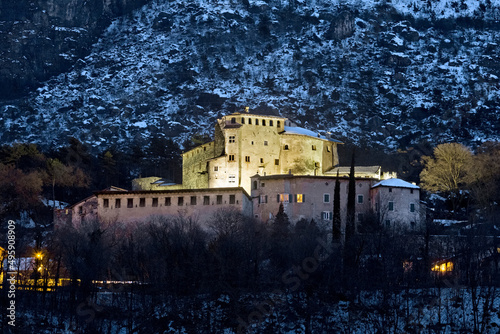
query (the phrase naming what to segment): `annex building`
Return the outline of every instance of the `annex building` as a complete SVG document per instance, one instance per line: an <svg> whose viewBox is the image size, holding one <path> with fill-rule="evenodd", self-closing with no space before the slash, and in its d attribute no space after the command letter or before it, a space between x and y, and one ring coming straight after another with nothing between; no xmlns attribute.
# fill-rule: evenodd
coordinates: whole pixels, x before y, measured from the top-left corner
<svg viewBox="0 0 500 334"><path fill-rule="evenodd" d="M173 184L158 177L139 178L134 180L130 191L113 187L97 192L92 196L65 209L56 211L56 224L70 223L75 225L87 218L110 222L140 222L155 216L180 215L193 218L204 225L215 211L225 208L238 209L245 215L257 218L263 221L272 221L281 202L292 223L301 219L332 220L334 184L338 173L341 185L341 207L346 207L349 167L339 166L337 147L341 142L330 137L299 127L285 117L251 114L246 107L245 112L231 114L220 118L215 122L213 140L182 154L182 184ZM373 212L388 227L398 223L414 227L420 222L419 187L395 178L386 180L379 166L355 166L357 203L356 207L357 221L361 222Z"/></svg>

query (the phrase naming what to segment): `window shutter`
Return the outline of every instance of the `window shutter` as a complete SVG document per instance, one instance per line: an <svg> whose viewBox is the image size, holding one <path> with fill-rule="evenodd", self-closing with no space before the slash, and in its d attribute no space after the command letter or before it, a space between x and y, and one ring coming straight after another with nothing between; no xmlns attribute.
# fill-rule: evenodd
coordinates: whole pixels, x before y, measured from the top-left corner
<svg viewBox="0 0 500 334"><path fill-rule="evenodd" d="M297 203L297 194L295 194L293 195L294 199L293 202Z"/></svg>
<svg viewBox="0 0 500 334"><path fill-rule="evenodd" d="M280 196L278 193L277 195L277 200L278 204L280 200Z"/></svg>
<svg viewBox="0 0 500 334"><path fill-rule="evenodd" d="M305 202L305 194L302 194L302 202Z"/></svg>
<svg viewBox="0 0 500 334"><path fill-rule="evenodd" d="M258 199L258 204L261 204L261 198L259 194Z"/></svg>
<svg viewBox="0 0 500 334"><path fill-rule="evenodd" d="M265 203L269 202L268 201L268 195L265 195Z"/></svg>

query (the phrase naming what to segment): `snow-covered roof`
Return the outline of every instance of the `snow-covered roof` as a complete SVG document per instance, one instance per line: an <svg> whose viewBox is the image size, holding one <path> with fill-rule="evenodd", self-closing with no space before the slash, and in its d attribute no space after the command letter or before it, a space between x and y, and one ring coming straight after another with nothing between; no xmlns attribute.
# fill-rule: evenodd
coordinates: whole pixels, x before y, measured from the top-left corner
<svg viewBox="0 0 500 334"><path fill-rule="evenodd" d="M294 126L292 127L288 126L284 126L285 134L292 134L303 135L318 138L325 140L341 143L340 141L334 139L328 138L313 131L303 128Z"/></svg>
<svg viewBox="0 0 500 334"><path fill-rule="evenodd" d="M355 175L358 174L379 174L381 167L382 166L355 166ZM338 167L334 167L326 172L325 173L325 174L329 174L336 175L338 170L340 176L344 175L348 175L350 172L350 166L340 166Z"/></svg>
<svg viewBox="0 0 500 334"><path fill-rule="evenodd" d="M381 186L390 187L410 188L413 189L419 189L421 188L413 184L400 179L395 178L391 178L389 179L380 181L371 188L373 188Z"/></svg>

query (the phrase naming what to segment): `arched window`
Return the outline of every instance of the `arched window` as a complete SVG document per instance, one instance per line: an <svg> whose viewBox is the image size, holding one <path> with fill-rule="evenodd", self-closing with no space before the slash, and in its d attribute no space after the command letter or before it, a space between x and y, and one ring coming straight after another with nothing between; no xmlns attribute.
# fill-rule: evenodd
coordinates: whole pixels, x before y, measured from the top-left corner
<svg viewBox="0 0 500 334"><path fill-rule="evenodd" d="M257 189L258 183L257 181L253 181L253 188L254 190Z"/></svg>
<svg viewBox="0 0 500 334"><path fill-rule="evenodd" d="M234 118L231 118L231 122L232 124L236 123L236 118L232 117Z"/></svg>
<svg viewBox="0 0 500 334"><path fill-rule="evenodd" d="M278 119L277 124L278 129L281 125L281 123Z"/></svg>
<svg viewBox="0 0 500 334"><path fill-rule="evenodd" d="M287 145L285 145L284 148L284 150L289 150L289 146Z"/></svg>

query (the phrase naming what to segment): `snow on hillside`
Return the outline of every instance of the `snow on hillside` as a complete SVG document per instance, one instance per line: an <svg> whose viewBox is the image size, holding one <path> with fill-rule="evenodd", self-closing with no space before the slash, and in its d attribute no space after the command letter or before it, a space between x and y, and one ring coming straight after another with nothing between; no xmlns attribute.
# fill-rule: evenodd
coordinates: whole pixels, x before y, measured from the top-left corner
<svg viewBox="0 0 500 334"><path fill-rule="evenodd" d="M142 142L155 133L184 140L195 133L211 133L215 119L223 114L241 110L248 105L253 112L280 114L297 121L299 125L321 133L330 132L339 139L349 142L366 142L394 149L425 141L435 142L458 141L472 145L488 140L500 140L500 96L499 1L360 1L221 1L214 3L198 0L168 2L154 1L131 14L115 20L85 58L77 60L71 71L59 75L41 86L27 100L1 105L0 130L2 142L32 141L48 145L64 144L69 136L74 136L96 148Z"/></svg>

